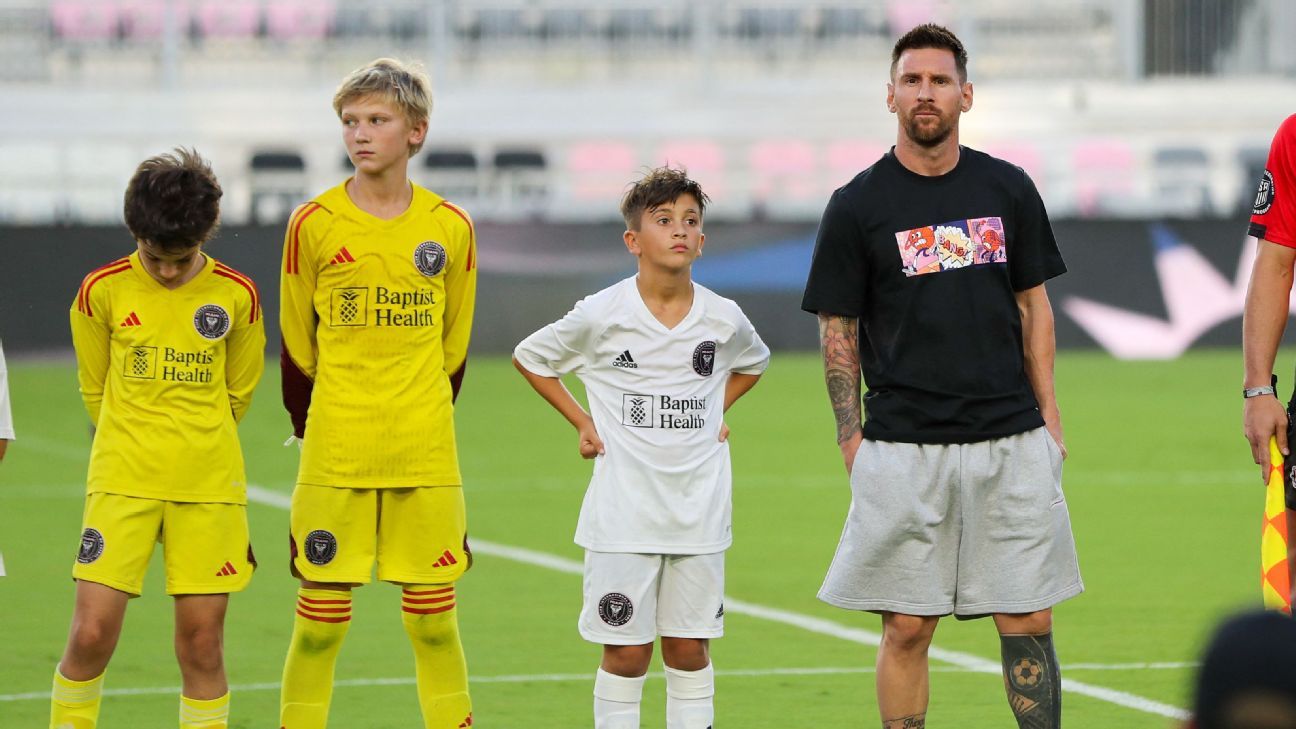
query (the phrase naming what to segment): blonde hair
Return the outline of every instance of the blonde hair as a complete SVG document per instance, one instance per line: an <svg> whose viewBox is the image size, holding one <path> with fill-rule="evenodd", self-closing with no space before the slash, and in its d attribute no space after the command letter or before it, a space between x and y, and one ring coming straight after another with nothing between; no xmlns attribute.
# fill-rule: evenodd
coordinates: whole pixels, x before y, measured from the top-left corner
<svg viewBox="0 0 1296 729"><path fill-rule="evenodd" d="M333 97L333 108L340 118L344 105L362 97L377 96L395 105L413 127L427 122L430 116L432 105L430 80L420 64L414 63L407 64L392 58L379 58L354 70L343 79ZM410 156L416 153L423 147L421 142L416 145L410 145Z"/></svg>

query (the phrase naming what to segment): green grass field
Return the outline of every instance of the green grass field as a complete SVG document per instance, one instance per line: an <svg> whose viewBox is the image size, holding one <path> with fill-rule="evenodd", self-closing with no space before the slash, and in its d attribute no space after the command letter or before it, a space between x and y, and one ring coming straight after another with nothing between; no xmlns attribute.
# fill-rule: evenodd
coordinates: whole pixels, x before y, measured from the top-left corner
<svg viewBox="0 0 1296 729"><path fill-rule="evenodd" d="M1058 388L1070 452L1065 480L1087 593L1056 608L1056 641L1068 689L1064 714L1069 727L1115 729L1167 728L1175 722L1166 715L1187 706L1193 662L1210 627L1227 611L1259 604L1259 542L1263 489L1240 431L1240 352L1206 350L1171 363L1121 363L1097 353L1066 353L1058 361ZM728 556L727 636L712 645L718 676L717 727L876 727L872 668L878 617L829 608L814 597L840 532L849 497L816 355L777 354L764 380L730 413L735 479L735 544ZM568 569L582 554L570 541L589 469L576 453L575 433L532 392L505 359L474 359L457 414L471 534L478 544L476 566L460 584L461 627L469 661L477 725L502 729L589 727L592 679L600 651L575 633L581 578ZM0 580L0 727L44 727L51 674L63 648L75 590L68 573L77 550L89 439L71 362L9 362L18 438L0 468L0 544L10 576ZM280 671L291 628L296 584L287 571L287 511L272 503L290 492L298 450L281 446L289 431L272 362L241 432L250 481L266 491L249 509L260 568L249 590L234 597L226 629L227 665L234 690L232 727L275 727ZM378 583L357 591L355 617L338 666L331 726L370 729L420 726L410 650L401 626L397 588ZM171 600L163 593L160 556L156 554L143 597L130 605L123 640L109 669L101 728L174 726L179 678L171 647ZM964 729L1014 726L997 673L998 643L990 621L945 621L936 633L929 724ZM643 727L664 727L664 682L658 675L646 684Z"/></svg>

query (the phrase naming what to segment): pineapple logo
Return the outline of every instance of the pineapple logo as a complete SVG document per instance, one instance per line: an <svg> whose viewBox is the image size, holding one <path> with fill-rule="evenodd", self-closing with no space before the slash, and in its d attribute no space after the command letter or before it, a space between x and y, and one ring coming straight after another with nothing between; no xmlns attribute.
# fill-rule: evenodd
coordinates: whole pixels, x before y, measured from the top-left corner
<svg viewBox="0 0 1296 729"><path fill-rule="evenodd" d="M654 399L652 395L636 394L623 394L623 425L639 428L654 428Z"/></svg>
<svg viewBox="0 0 1296 729"><path fill-rule="evenodd" d="M157 348L150 346L131 346L127 353L124 364L124 375L129 378L138 379L156 379Z"/></svg>
<svg viewBox="0 0 1296 729"><path fill-rule="evenodd" d="M332 293L331 326L363 326L367 320L368 289L363 287L335 288Z"/></svg>

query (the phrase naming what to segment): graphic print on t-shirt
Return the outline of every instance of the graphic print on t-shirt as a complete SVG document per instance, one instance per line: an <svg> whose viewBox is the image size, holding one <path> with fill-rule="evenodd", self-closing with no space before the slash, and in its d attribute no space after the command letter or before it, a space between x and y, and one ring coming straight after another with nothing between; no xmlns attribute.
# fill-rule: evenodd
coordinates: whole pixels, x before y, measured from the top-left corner
<svg viewBox="0 0 1296 729"><path fill-rule="evenodd" d="M983 217L950 222L894 233L902 261L902 271L909 277L976 265L1007 262L1003 223L999 217Z"/></svg>

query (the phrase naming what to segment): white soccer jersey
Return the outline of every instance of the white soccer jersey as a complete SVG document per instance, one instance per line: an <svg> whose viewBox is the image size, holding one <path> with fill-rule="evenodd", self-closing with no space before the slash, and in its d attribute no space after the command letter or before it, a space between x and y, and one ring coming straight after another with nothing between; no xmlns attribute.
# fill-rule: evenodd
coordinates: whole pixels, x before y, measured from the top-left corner
<svg viewBox="0 0 1296 729"><path fill-rule="evenodd" d="M728 444L719 442L725 386L729 373L760 374L768 365L769 351L738 305L695 283L692 309L672 330L660 323L646 307L632 277L579 301L567 315L533 334L518 345L513 355L531 372L552 378L573 372L584 382L594 423L605 446L605 454L596 458L578 523L575 543L592 551L667 554L702 554L723 551L731 544L731 476Z"/></svg>
<svg viewBox="0 0 1296 729"><path fill-rule="evenodd" d="M0 439L15 440L15 435L12 420L10 405L8 385L7 370L2 347L0 347Z"/></svg>

